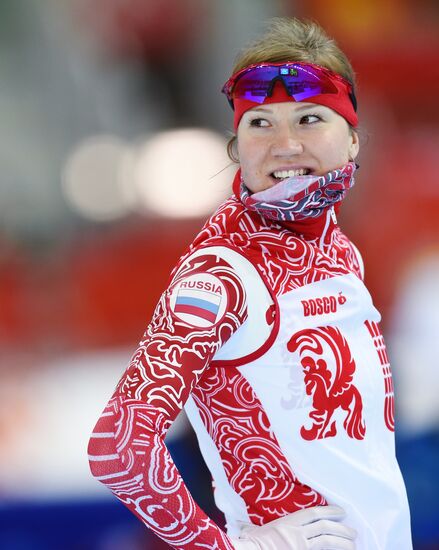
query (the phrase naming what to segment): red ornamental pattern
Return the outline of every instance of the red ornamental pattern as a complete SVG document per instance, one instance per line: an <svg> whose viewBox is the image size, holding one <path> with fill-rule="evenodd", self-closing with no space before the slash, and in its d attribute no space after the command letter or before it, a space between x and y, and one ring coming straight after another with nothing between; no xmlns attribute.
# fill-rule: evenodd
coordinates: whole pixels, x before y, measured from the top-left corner
<svg viewBox="0 0 439 550"><path fill-rule="evenodd" d="M384 403L384 417L386 426L390 431L394 432L395 427L394 418L394 390L391 369L383 337L380 331L378 324L374 322L366 321L365 324L373 340L382 368L384 379L385 396Z"/></svg>
<svg viewBox="0 0 439 550"><path fill-rule="evenodd" d="M219 368L206 372L192 393L204 424L219 451L224 469L230 485L244 500L251 521L257 525L261 525L290 513L307 507L326 504L324 497L299 481L291 469L281 450L262 405L248 382L235 368Z"/></svg>
<svg viewBox="0 0 439 550"><path fill-rule="evenodd" d="M89 456L92 473L103 483L147 526L174 548L214 548L220 550L233 550L230 540L196 505L181 478L164 443L165 433L181 409L190 391L199 381L217 350L244 321L247 315L245 293L242 283L227 263L213 256L204 256L191 261L183 262L174 278L174 283L189 275L208 272L219 278L226 287L230 303L226 314L219 324L208 328L195 328L175 317L169 307L168 292L162 296L147 331L109 403L97 423L89 444Z"/></svg>
<svg viewBox="0 0 439 550"><path fill-rule="evenodd" d="M256 266L267 286L278 296L296 288L300 288L308 284L352 272L361 279L361 272L357 256L350 242L337 226L333 225L321 236L310 239L302 238L288 227L266 220L254 212L246 210L238 200L231 198L223 204L207 223L195 240L189 250L188 255L196 248L220 245L239 251Z"/></svg>
<svg viewBox="0 0 439 550"><path fill-rule="evenodd" d="M296 333L289 341L287 345L289 351L293 353L298 351L300 355L300 361L303 368L306 393L311 396L313 409L309 414L312 421L311 429L302 426L300 433L305 440L312 440L332 437L337 434L336 422L331 418L338 407L347 412L343 425L346 432L349 437L361 440L365 438L366 428L362 415L362 400L361 395L353 383L353 378L356 366L347 342L338 329L332 326L328 326L315 329L306 329ZM331 351L334 359L334 368L330 369L327 362L322 356L329 357L322 344L327 344Z"/></svg>

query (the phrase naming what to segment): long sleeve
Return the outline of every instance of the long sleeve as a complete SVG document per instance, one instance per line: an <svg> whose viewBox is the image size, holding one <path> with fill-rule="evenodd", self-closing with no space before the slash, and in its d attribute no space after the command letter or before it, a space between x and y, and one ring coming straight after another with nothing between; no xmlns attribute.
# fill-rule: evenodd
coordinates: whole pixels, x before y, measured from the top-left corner
<svg viewBox="0 0 439 550"><path fill-rule="evenodd" d="M247 314L245 293L242 283L228 263L214 255L208 254L184 261L179 267L168 290L162 295L150 324L116 390L98 421L91 437L88 450L92 474L112 491L140 520L173 548L186 550L194 548L229 549L233 548L227 535L197 506L185 485L164 443L165 434L185 403L189 394L208 367L215 353L245 321Z"/></svg>

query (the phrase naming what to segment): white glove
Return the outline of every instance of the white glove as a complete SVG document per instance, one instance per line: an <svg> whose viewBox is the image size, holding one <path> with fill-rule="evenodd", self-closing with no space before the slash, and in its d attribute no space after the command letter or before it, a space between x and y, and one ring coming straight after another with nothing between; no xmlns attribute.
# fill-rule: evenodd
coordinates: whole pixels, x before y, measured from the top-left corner
<svg viewBox="0 0 439 550"><path fill-rule="evenodd" d="M295 512L261 526L244 527L238 539L231 538L235 550L355 550L355 545L353 541L356 536L356 531L340 523L345 515L344 510L337 506L317 506Z"/></svg>

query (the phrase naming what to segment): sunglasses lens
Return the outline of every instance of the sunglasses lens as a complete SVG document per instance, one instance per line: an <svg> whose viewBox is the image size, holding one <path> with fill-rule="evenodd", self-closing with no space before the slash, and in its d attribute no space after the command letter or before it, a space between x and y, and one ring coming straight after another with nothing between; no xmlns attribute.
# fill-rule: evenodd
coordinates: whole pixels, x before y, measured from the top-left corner
<svg viewBox="0 0 439 550"><path fill-rule="evenodd" d="M298 66L282 66L278 67L256 67L239 77L232 89L231 96L234 98L246 99L258 103L262 103L267 96L271 94L275 84L279 80L283 82L289 95L297 101L302 101L306 99L320 94L337 93L337 88L325 74L316 69Z"/></svg>
<svg viewBox="0 0 439 550"><path fill-rule="evenodd" d="M258 70L254 69L243 75L237 81L232 91L232 97L249 100L258 103L263 103L269 91L272 80L278 76L278 70L268 67L263 67Z"/></svg>

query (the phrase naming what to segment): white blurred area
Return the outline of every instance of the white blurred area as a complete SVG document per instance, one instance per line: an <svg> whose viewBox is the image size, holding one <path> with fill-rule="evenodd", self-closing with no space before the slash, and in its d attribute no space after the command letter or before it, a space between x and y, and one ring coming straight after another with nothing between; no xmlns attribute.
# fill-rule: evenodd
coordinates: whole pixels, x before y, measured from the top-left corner
<svg viewBox="0 0 439 550"><path fill-rule="evenodd" d="M389 333L388 342L392 363L395 367L394 374L398 399L398 414L401 428L410 435L432 432L439 426L439 368L439 249L430 249L419 253L409 261L397 292Z"/></svg>
<svg viewBox="0 0 439 550"><path fill-rule="evenodd" d="M130 147L121 140L111 136L100 136L87 139L74 149L67 160L62 173L62 187L67 203L77 212L88 219L96 221L109 221L118 219L130 213L131 201L123 186L123 168L130 155Z"/></svg>
<svg viewBox="0 0 439 550"><path fill-rule="evenodd" d="M149 209L164 216L180 218L208 216L231 192L231 179L237 167L228 158L226 152L226 141L224 137L212 131L202 129L190 128L167 131L157 134L137 150L132 169L132 177L126 181L126 185L133 185L135 194L139 200L138 204L144 209Z"/></svg>
<svg viewBox="0 0 439 550"><path fill-rule="evenodd" d="M87 138L74 149L66 161L62 175L62 186L66 201L77 213L95 222L119 219L136 211L146 215L150 213L173 218L195 218L209 215L231 192L230 182L236 167L228 158L226 151L226 139L215 131L198 128L181 128L157 133L149 138L130 144L114 136L104 135Z"/></svg>

